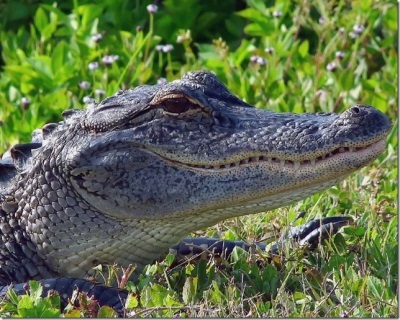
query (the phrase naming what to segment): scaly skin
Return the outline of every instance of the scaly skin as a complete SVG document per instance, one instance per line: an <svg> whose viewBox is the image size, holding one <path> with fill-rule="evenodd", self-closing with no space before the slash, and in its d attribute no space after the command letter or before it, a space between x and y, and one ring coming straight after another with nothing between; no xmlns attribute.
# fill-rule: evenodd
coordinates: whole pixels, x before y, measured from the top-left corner
<svg viewBox="0 0 400 320"><path fill-rule="evenodd" d="M174 82L152 86L142 86L118 93L85 111L67 112L65 122L46 126L33 137L37 145L18 146L3 157L0 176L2 207L0 211L2 239L0 246L0 280L4 283L59 275L81 277L88 273L93 265L100 263L136 264L140 270L193 231L210 226L224 219L268 210L287 205L332 186L354 171L373 161L385 149L385 138L390 129L390 123L382 113L370 107L358 105L341 114L281 114L254 108L234 96L212 74L205 72L191 72Z"/></svg>

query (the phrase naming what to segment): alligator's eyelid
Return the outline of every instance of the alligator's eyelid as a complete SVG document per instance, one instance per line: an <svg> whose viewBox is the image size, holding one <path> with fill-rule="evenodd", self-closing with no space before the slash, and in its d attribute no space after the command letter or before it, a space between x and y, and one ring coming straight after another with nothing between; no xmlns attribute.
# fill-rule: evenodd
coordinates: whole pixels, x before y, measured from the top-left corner
<svg viewBox="0 0 400 320"><path fill-rule="evenodd" d="M151 101L153 102L149 104L155 105L159 105L166 101L173 100L187 100L189 103L200 106L202 105L199 101L188 95L175 93L173 94L166 95L161 98L156 99L156 101Z"/></svg>

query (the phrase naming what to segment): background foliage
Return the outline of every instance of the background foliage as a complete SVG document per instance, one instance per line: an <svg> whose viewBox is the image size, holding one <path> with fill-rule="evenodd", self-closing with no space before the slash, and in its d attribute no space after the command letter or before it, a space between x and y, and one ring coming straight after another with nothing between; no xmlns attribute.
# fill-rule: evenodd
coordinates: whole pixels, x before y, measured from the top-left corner
<svg viewBox="0 0 400 320"><path fill-rule="evenodd" d="M307 210L307 215L295 224L323 215L347 214L356 218L357 226L347 228L327 248L315 253L291 252L284 262L259 268L246 253L237 253L228 271L216 266L214 262L178 269L167 270L168 263L152 265L139 283L129 285L138 297L133 309L136 315L153 316L292 316L361 317L397 315L398 264L397 259L397 153L397 10L395 1L333 1L232 1L163 0L158 2L158 12L148 13L149 1L35 1L3 1L0 5L1 74L0 83L0 154L16 143L29 141L31 132L46 123L60 121L61 111L71 108L82 108L94 99L98 102L119 90L147 83L176 79L186 71L202 69L211 70L236 94L252 105L281 112L340 112L357 103L371 104L385 113L393 120L393 129L388 139L388 151L371 167L365 169L323 195L319 194L291 207L226 222L200 234L233 239L259 240L292 221L298 212Z"/></svg>

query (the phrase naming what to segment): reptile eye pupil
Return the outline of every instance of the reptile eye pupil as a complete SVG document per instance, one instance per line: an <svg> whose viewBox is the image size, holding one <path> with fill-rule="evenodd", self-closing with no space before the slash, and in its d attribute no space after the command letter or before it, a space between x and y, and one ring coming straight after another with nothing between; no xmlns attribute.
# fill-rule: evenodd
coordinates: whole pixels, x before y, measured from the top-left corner
<svg viewBox="0 0 400 320"><path fill-rule="evenodd" d="M164 110L170 113L182 113L187 111L192 104L191 102L186 99L169 99L171 100L164 101L162 105L163 105Z"/></svg>

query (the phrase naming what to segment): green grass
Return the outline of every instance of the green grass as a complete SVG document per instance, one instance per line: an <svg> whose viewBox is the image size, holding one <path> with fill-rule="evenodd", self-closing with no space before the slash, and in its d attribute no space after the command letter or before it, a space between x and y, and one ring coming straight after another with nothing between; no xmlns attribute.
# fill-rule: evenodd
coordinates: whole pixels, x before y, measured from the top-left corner
<svg viewBox="0 0 400 320"><path fill-rule="evenodd" d="M276 239L284 227L290 225L300 211L308 212L296 225L321 216L348 215L355 219L355 225L346 228L326 245L309 254L300 249L287 250L285 257L272 263L265 253L247 254L237 249L230 263L213 261L169 269L169 260L150 266L138 282L127 285L135 294L130 311L132 315L144 317L200 316L211 317L396 317L398 313L397 168L398 127L397 114L397 10L395 1L351 1L277 2L276 6L266 6L262 0L249 0L236 9L233 1L215 1L203 2L190 1L184 7L171 0L165 0L157 13L147 14L146 3L79 1L58 5L43 4L38 7L10 1L2 5L8 8L21 6L19 11L11 10L0 31L2 50L0 89L0 154L16 143L29 141L31 132L46 123L60 121L62 111L71 108L84 108L83 97L92 97L98 101L120 89L155 82L161 78L172 80L191 70L212 70L233 92L246 101L259 107L281 112L341 112L356 103L370 104L387 114L393 122L393 129L387 140L388 150L373 163L326 192L312 196L299 203L270 212L229 220L198 234L229 239L243 239L250 242L265 239L270 242ZM48 314L56 316L57 300L43 301L34 296L2 304L0 314L7 315L19 314L40 315L46 305ZM173 44L173 50L165 53L157 50L157 45ZM102 61L103 57L118 55L118 59L106 66ZM75 316L89 315L84 311L64 311ZM92 71L88 67L90 62L99 62L98 68ZM26 12L26 17L15 16L11 12ZM102 39L96 43L92 37L102 33ZM81 81L89 82L90 87L84 88ZM22 98L28 98L30 103L21 103ZM96 90L103 90L105 94L100 96Z"/></svg>

